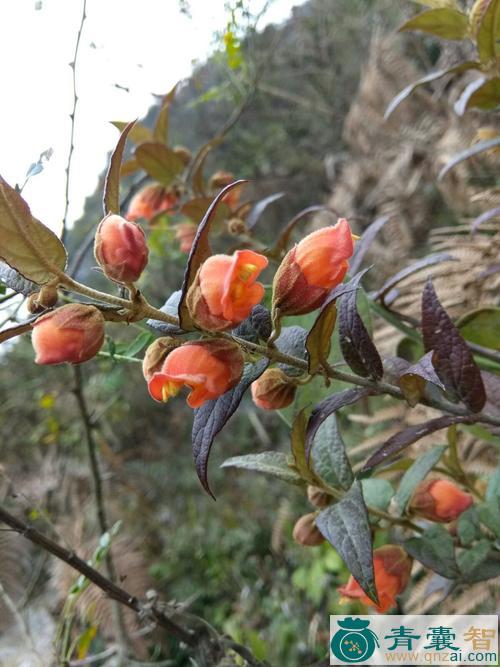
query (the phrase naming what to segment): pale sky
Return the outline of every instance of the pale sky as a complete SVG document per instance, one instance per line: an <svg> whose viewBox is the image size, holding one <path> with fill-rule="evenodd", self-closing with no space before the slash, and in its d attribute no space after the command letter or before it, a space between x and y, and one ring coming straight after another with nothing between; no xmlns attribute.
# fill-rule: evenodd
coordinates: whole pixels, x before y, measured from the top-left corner
<svg viewBox="0 0 500 667"><path fill-rule="evenodd" d="M87 18L84 25L77 71L78 103L76 119L75 151L73 155L69 221L73 221L81 215L85 196L94 192L99 175L105 166L108 152L116 142L119 132L107 121L116 120L128 121L145 114L153 101L152 93L164 94L179 80L189 75L193 60L203 60L213 49L215 31L223 29L227 20L224 0L190 0L192 19L180 13L178 0L87 0ZM54 152L44 171L30 180L23 193L35 216L54 230L59 232L64 209L65 170L69 145L70 117L73 101L71 63L83 0L0 0L0 69L2 100L0 115L0 174L12 185L23 182L27 169L45 149L52 148ZM294 6L305 0L275 0L260 25L285 20ZM264 0L252 0L256 10L263 5ZM129 94L114 85L130 88Z"/></svg>

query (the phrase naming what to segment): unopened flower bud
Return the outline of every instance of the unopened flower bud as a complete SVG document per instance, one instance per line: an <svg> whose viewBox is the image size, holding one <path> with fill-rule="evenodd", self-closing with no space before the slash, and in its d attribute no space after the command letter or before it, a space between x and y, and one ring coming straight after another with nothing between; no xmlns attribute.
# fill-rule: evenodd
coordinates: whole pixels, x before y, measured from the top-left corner
<svg viewBox="0 0 500 667"><path fill-rule="evenodd" d="M174 146L173 151L181 160L186 167L192 159L192 153L187 147L183 146Z"/></svg>
<svg viewBox="0 0 500 667"><path fill-rule="evenodd" d="M47 309L54 307L56 305L58 298L58 291L56 287L52 285L46 285L41 288L40 292L37 292L30 294L27 300L27 308L29 312L35 314L40 313Z"/></svg>
<svg viewBox="0 0 500 667"><path fill-rule="evenodd" d="M251 384L251 393L254 403L259 407L266 410L273 410L285 408L291 404L295 398L296 386L284 372L278 368L272 368L264 371L262 375Z"/></svg>
<svg viewBox="0 0 500 667"><path fill-rule="evenodd" d="M193 408L198 408L206 401L215 399L234 387L240 381L243 370L244 361L242 352L237 344L224 340L211 340L188 342L170 352L159 370L152 375L148 382L148 388L151 395L157 401L165 402L171 397L177 395L184 384L192 390L187 398L188 405Z"/></svg>
<svg viewBox="0 0 500 667"><path fill-rule="evenodd" d="M102 220L96 232L94 250L95 256L107 277L114 281L122 283L132 283L138 280L148 261L148 249L145 234L140 226L118 215L110 214Z"/></svg>
<svg viewBox="0 0 500 667"><path fill-rule="evenodd" d="M246 233L247 230L245 222L241 218L233 217L228 221L227 226L229 233L236 236Z"/></svg>
<svg viewBox="0 0 500 667"><path fill-rule="evenodd" d="M296 543L303 546L320 546L325 540L325 539L315 524L316 513L310 513L299 518L294 527L293 532L293 538Z"/></svg>
<svg viewBox="0 0 500 667"><path fill-rule="evenodd" d="M321 509L326 507L331 504L332 500L332 496L327 493L320 488L312 485L308 485L307 490L307 494L309 502L316 508Z"/></svg>
<svg viewBox="0 0 500 667"><path fill-rule="evenodd" d="M39 317L33 325L32 343L36 354L35 363L40 364L56 364L66 362L77 364L89 360L97 354L104 341L104 319L100 311L93 306L81 304L68 304Z"/></svg>
<svg viewBox="0 0 500 667"><path fill-rule="evenodd" d="M224 187L228 185L236 180L234 175L230 172L219 170L212 175L210 179L210 185L211 189L219 189Z"/></svg>
<svg viewBox="0 0 500 667"><path fill-rule="evenodd" d="M130 221L136 221L140 219L150 222L153 218L162 213L167 213L174 210L178 200L178 194L172 189L159 184L149 184L139 191L131 200L126 217Z"/></svg>
<svg viewBox="0 0 500 667"><path fill-rule="evenodd" d="M402 547L390 544L375 549L373 553L373 561L375 584L378 595L379 602L378 606L368 597L352 575L346 584L338 589L344 598L357 599L365 605L373 607L380 613L384 613L397 605L396 597L405 589L409 581L412 567L412 560Z"/></svg>
<svg viewBox="0 0 500 667"><path fill-rule="evenodd" d="M184 222L186 223L181 223L176 226L176 231L175 238L180 242L180 248L181 252L189 253L191 251L192 245L196 236L197 231L198 227L196 224L189 222Z"/></svg>
<svg viewBox="0 0 500 667"><path fill-rule="evenodd" d="M215 255L207 259L199 269L192 285L187 294L187 305L192 318L203 328L214 331L220 331L232 328L247 318L255 305L261 301L264 295L264 286L256 280L260 273L268 264L267 258L262 255L250 250L238 250L232 256L226 255Z"/></svg>
<svg viewBox="0 0 500 667"><path fill-rule="evenodd" d="M331 290L342 282L348 269L348 259L352 256L354 247L352 234L347 220L341 218L335 226L326 227L308 235L287 253L275 275L273 286L273 307L279 309L282 315L296 315L309 313L322 305Z"/></svg>
<svg viewBox="0 0 500 667"><path fill-rule="evenodd" d="M419 483L410 501L410 509L416 514L435 522L449 522L457 519L459 515L471 506L473 502L473 497L469 494L461 490L457 485L450 481L445 479L429 479Z"/></svg>
<svg viewBox="0 0 500 667"><path fill-rule="evenodd" d="M150 380L154 373L159 372L168 354L174 349L180 345L179 341L171 337L160 337L155 340L147 349L145 353L142 365L143 374L146 381Z"/></svg>

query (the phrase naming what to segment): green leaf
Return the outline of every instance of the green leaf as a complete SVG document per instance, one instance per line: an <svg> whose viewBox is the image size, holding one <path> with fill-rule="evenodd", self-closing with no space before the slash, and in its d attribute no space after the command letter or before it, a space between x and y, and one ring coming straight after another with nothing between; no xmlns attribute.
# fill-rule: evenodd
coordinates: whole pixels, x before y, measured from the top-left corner
<svg viewBox="0 0 500 667"><path fill-rule="evenodd" d="M412 0L416 3L422 5L432 8L441 8L445 7L452 8L457 8L457 4L456 0Z"/></svg>
<svg viewBox="0 0 500 667"><path fill-rule="evenodd" d="M467 15L455 9L447 8L438 8L422 12L405 23L400 29L400 31L418 30L443 38L451 40L462 40L467 36L468 28L468 19Z"/></svg>
<svg viewBox="0 0 500 667"><path fill-rule="evenodd" d="M180 212L197 224L199 224L203 218L213 200L211 197L197 197L186 202L182 207ZM218 207L215 215L213 224L216 225L229 217L231 213L230 207L226 203L222 201Z"/></svg>
<svg viewBox="0 0 500 667"><path fill-rule="evenodd" d="M305 442L307 422L306 410L302 409L297 415L294 420L291 433L291 443L292 453L294 458L295 466L302 478L310 484L317 486L319 481L314 472L309 465L307 460L305 448Z"/></svg>
<svg viewBox="0 0 500 667"><path fill-rule="evenodd" d="M484 525L500 539L500 499L494 498L487 501L478 506L478 510L480 521Z"/></svg>
<svg viewBox="0 0 500 667"><path fill-rule="evenodd" d="M267 451L254 454L233 457L226 460L221 466L223 468L234 467L262 473L273 476L291 484L300 485L304 483L301 477L289 464L288 456L281 452Z"/></svg>
<svg viewBox="0 0 500 667"><path fill-rule="evenodd" d="M328 542L338 551L350 572L370 599L377 603L378 601L374 578L371 530L360 481L355 481L351 488L337 504L329 506L316 517L316 526Z"/></svg>
<svg viewBox="0 0 500 667"><path fill-rule="evenodd" d="M445 528L439 525L435 525L428 529L422 536L410 538L403 543L404 547L409 554L425 566L446 578L451 579L457 578L460 574L455 558L454 546L453 539Z"/></svg>
<svg viewBox="0 0 500 667"><path fill-rule="evenodd" d="M390 482L384 479L368 478L361 481L363 491L363 495L367 506L373 507L380 510L385 511L388 507L391 500L394 495L394 489Z"/></svg>
<svg viewBox="0 0 500 667"><path fill-rule="evenodd" d="M166 145L168 141L169 117L170 107L174 99L178 83L176 83L173 87L164 97L162 101L154 127L154 140Z"/></svg>
<svg viewBox="0 0 500 667"><path fill-rule="evenodd" d="M306 346L308 353L309 373L314 374L319 369L323 362L327 361L331 348L331 340L337 316L337 310L335 302L332 301L327 304L321 311L307 337Z"/></svg>
<svg viewBox="0 0 500 667"><path fill-rule="evenodd" d="M462 336L468 341L484 347L496 350L500 350L500 307L484 307L469 312L459 319L456 324Z"/></svg>
<svg viewBox="0 0 500 667"><path fill-rule="evenodd" d="M327 484L333 487L341 487L346 490L350 488L354 479L352 469L346 453L346 448L339 430L336 415L332 413L319 427L314 437L311 451L311 455L314 469L320 478Z"/></svg>
<svg viewBox="0 0 500 667"><path fill-rule="evenodd" d="M132 357L142 350L151 343L152 343L155 338L150 332L143 331L136 337L124 351L124 356Z"/></svg>
<svg viewBox="0 0 500 667"><path fill-rule="evenodd" d="M488 64L494 61L500 54L500 0L490 0L488 7L484 13L477 34L477 45L480 58L483 63Z"/></svg>
<svg viewBox="0 0 500 667"><path fill-rule="evenodd" d="M29 280L41 285L50 281L61 271L65 269L67 257L64 245L54 233L39 221L33 217L27 204L19 193L13 188L0 176L0 258Z"/></svg>
<svg viewBox="0 0 500 667"><path fill-rule="evenodd" d="M471 506L459 516L457 523L457 533L461 544L465 546L469 545L481 535L480 523L476 506Z"/></svg>
<svg viewBox="0 0 500 667"><path fill-rule="evenodd" d="M148 142L140 144L136 149L135 157L140 165L148 174L152 178L165 186L169 186L172 182L184 169L184 165L182 161L174 152L174 151L163 144L158 142Z"/></svg>
<svg viewBox="0 0 500 667"><path fill-rule="evenodd" d="M480 565L487 557L491 549L491 545L488 540L482 539L470 549L466 549L459 553L457 558L460 570L464 576Z"/></svg>
<svg viewBox="0 0 500 667"><path fill-rule="evenodd" d="M401 512L404 512L413 492L417 485L421 482L437 463L446 449L446 445L442 445L433 448L417 459L413 465L407 470L400 481L399 488L396 494L396 500Z"/></svg>
<svg viewBox="0 0 500 667"><path fill-rule="evenodd" d="M127 138L132 133L135 128L135 120L127 124L120 123L119 126L123 125L119 139L115 148L111 156L109 165L105 180L103 202L104 215L111 213L120 214L119 187L123 155ZM118 127L117 123L112 123L114 124Z"/></svg>

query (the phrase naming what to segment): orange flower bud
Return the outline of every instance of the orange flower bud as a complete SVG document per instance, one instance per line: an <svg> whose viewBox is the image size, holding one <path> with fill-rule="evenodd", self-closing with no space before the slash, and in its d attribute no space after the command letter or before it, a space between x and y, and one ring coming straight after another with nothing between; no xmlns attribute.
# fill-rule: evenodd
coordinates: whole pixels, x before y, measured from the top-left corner
<svg viewBox="0 0 500 667"><path fill-rule="evenodd" d="M364 592L352 575L346 584L338 589L344 598L358 599L364 604L375 608L379 613L383 613L396 606L396 598L406 587L410 578L412 563L411 559L402 547L395 545L385 545L374 550L373 559L375 582L379 600L379 605L375 604Z"/></svg>
<svg viewBox="0 0 500 667"><path fill-rule="evenodd" d="M308 235L287 253L276 273L273 286L274 307L279 309L283 315L296 315L308 313L321 306L330 291L341 283L348 269L348 260L352 255L354 247L352 234L346 219L340 219L335 226L326 227Z"/></svg>
<svg viewBox="0 0 500 667"><path fill-rule="evenodd" d="M210 185L211 189L219 189L224 187L228 185L236 180L234 175L230 172L219 170L212 175L210 179Z"/></svg>
<svg viewBox="0 0 500 667"><path fill-rule="evenodd" d="M149 184L139 191L131 200L126 217L130 221L136 221L139 219L143 219L149 222L153 218L161 213L172 211L175 207L178 199L177 194L173 191L159 184Z"/></svg>
<svg viewBox="0 0 500 667"><path fill-rule="evenodd" d="M259 407L266 410L273 410L285 408L293 402L296 391L296 385L291 382L289 377L279 368L268 369L256 380L251 385L251 392L254 403Z"/></svg>
<svg viewBox="0 0 500 667"><path fill-rule="evenodd" d="M33 325L32 343L36 354L35 363L40 364L56 364L66 362L77 364L89 360L97 354L104 341L104 318L100 311L93 306L81 304L67 304L38 318Z"/></svg>
<svg viewBox="0 0 500 667"><path fill-rule="evenodd" d="M176 227L176 232L175 237L180 243L180 248L181 252L189 253L195 238L198 228L196 224L188 222L178 224Z"/></svg>
<svg viewBox="0 0 500 667"><path fill-rule="evenodd" d="M325 540L325 539L316 526L315 522L316 514L314 513L310 513L299 518L294 527L293 532L293 538L296 543L303 546L320 546Z"/></svg>
<svg viewBox="0 0 500 667"><path fill-rule="evenodd" d="M473 501L473 497L469 494L463 491L452 482L445 479L431 479L420 482L417 487L410 502L410 509L416 514L436 522L449 522L457 519L459 515L472 505Z"/></svg>
<svg viewBox="0 0 500 667"><path fill-rule="evenodd" d="M160 372L162 366L168 354L174 349L180 345L180 342L171 337L159 337L146 350L142 365L143 376L148 382L156 372Z"/></svg>
<svg viewBox="0 0 500 667"><path fill-rule="evenodd" d="M187 399L188 405L193 408L199 407L206 401L216 398L232 388L239 382L243 369L243 355L238 345L224 340L212 340L186 343L170 352L166 358L160 370L152 375L148 383L148 388L151 395L157 401L166 402L171 396L175 396L184 384L192 390Z"/></svg>
<svg viewBox="0 0 500 667"><path fill-rule="evenodd" d="M118 215L110 214L101 221L96 233L94 249L95 256L107 277L117 282L132 283L138 280L148 261L148 249L144 232L140 226L123 218Z"/></svg>
<svg viewBox="0 0 500 667"><path fill-rule="evenodd" d="M312 485L307 486L307 494L309 502L315 507L321 509L326 507L331 504L332 500L332 496L331 496L325 492L320 488Z"/></svg>
<svg viewBox="0 0 500 667"><path fill-rule="evenodd" d="M247 318L254 306L260 302L264 295L264 288L262 284L255 281L260 273L268 264L268 260L262 255L250 250L238 250L232 256L226 255L215 255L207 259L200 268L187 295L187 304L192 318L201 326L212 331L222 331L233 327Z"/></svg>

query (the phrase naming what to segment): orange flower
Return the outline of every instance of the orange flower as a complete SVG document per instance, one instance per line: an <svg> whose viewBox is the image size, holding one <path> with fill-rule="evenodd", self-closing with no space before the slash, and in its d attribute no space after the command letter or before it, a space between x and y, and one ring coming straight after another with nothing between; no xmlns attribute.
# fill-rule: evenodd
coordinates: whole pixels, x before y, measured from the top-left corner
<svg viewBox="0 0 500 667"><path fill-rule="evenodd" d="M32 343L36 354L35 363L40 364L56 364L67 362L75 364L89 360L97 354L104 341L104 319L102 313L95 307L82 304L67 304L38 318L33 325Z"/></svg>
<svg viewBox="0 0 500 667"><path fill-rule="evenodd" d="M452 482L445 479L433 479L420 482L416 488L410 503L410 509L417 514L435 522L449 522L457 519L459 515L471 506L473 502L473 497L469 494L463 491Z"/></svg>
<svg viewBox="0 0 500 667"><path fill-rule="evenodd" d="M302 546L320 546L325 540L325 539L315 524L316 513L310 513L299 518L294 527L293 532L293 538L296 543Z"/></svg>
<svg viewBox="0 0 500 667"><path fill-rule="evenodd" d="M326 227L308 235L286 254L274 278L273 291L274 307L280 309L282 315L296 315L308 313L321 306L330 291L341 283L348 269L348 259L352 256L354 247L352 234L346 219L340 219L335 226Z"/></svg>
<svg viewBox="0 0 500 667"><path fill-rule="evenodd" d="M266 410L273 410L285 408L293 402L296 391L296 387L282 370L278 368L267 369L257 380L252 383L251 388L252 399L257 406Z"/></svg>
<svg viewBox="0 0 500 667"><path fill-rule="evenodd" d="M409 582L412 564L412 560L401 546L393 545L385 545L374 550L373 559L375 582L379 600L379 605L375 604L364 592L352 575L346 584L338 589L344 598L359 599L361 603L373 607L380 613L384 613L397 605L396 598L406 587Z"/></svg>
<svg viewBox="0 0 500 667"><path fill-rule="evenodd" d="M209 330L218 331L229 329L246 319L254 306L260 302L264 294L264 288L262 284L255 281L260 273L268 264L268 260L262 255L250 250L240 250L231 255L215 255L207 259L200 268L187 296L187 304L192 318L201 326Z"/></svg>
<svg viewBox="0 0 500 667"><path fill-rule="evenodd" d="M157 401L164 402L178 393L183 385L188 386L191 390L187 400L188 405L193 408L199 407L206 401L216 398L235 386L240 380L243 369L243 356L241 350L236 344L226 341L213 340L209 341L188 342L170 352L166 358L159 372L154 373L148 383L148 388L151 395Z"/></svg>
<svg viewBox="0 0 500 667"><path fill-rule="evenodd" d="M175 237L180 243L180 248L181 252L190 253L192 245L196 236L197 230L198 228L196 224L188 222L177 224Z"/></svg>
<svg viewBox="0 0 500 667"><path fill-rule="evenodd" d="M96 232L94 248L95 256L107 277L117 282L132 283L138 280L148 261L148 249L144 232L140 226L133 222L129 221L118 215L110 214L102 220Z"/></svg>
<svg viewBox="0 0 500 667"><path fill-rule="evenodd" d="M178 200L176 193L159 184L149 184L139 191L132 199L126 216L129 221L136 221L139 219L143 219L149 222L160 213L172 211L175 207Z"/></svg>

